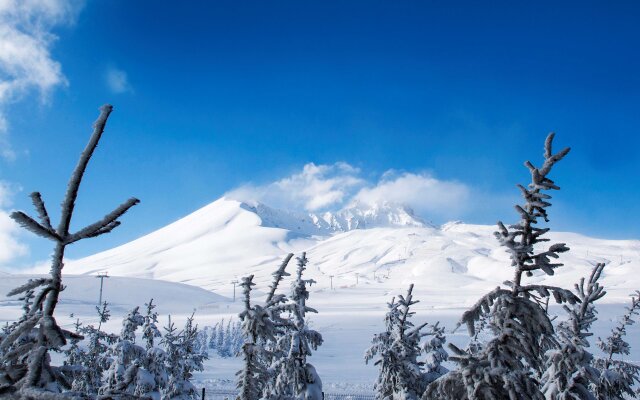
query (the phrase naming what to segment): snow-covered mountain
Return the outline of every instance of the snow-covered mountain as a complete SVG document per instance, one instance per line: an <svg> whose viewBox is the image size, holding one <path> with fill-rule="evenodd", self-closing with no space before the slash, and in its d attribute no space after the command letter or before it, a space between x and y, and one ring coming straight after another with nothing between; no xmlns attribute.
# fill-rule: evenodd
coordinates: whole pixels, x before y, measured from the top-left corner
<svg viewBox="0 0 640 400"><path fill-rule="evenodd" d="M244 202L239 206L260 216L261 226L286 229L294 233L302 235L326 235L339 232L345 232L356 229L363 229L381 227L423 227L427 225L408 207L402 205L386 202L379 204L369 205L361 203L355 203L337 212L328 212L320 214L295 212L276 209L262 203L257 202L252 204Z"/></svg>
<svg viewBox="0 0 640 400"><path fill-rule="evenodd" d="M159 279L196 285L230 297L232 289L231 280L253 273L259 288L270 280L272 271L286 253L307 251L310 262L309 275L318 281L317 291L331 288L358 288L369 297L386 296L391 292L401 290L411 283L431 297L430 304L461 304L460 290L466 291L464 303L511 277L508 256L493 237L494 227L453 223L438 227L431 226L416 218L409 209L388 204L367 208L358 204L334 214L314 215L278 210L262 204L250 204L222 198L186 217L148 235L119 247L83 259L68 262L64 272L74 274L91 274L107 270L111 275ZM553 282L570 288L578 278L587 274L595 262L608 262L603 281L609 291L608 300L622 301L630 291L640 288L640 274L634 273L640 269L640 240L601 240L570 233L551 233L552 241L566 242L573 251L563 254L561 261L566 264L554 277L538 276L533 279Z"/></svg>

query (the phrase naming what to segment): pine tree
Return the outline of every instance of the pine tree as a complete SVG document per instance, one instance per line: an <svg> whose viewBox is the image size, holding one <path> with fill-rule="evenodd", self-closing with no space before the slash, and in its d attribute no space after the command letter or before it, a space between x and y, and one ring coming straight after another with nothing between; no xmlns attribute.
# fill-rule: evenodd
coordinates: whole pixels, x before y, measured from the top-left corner
<svg viewBox="0 0 640 400"><path fill-rule="evenodd" d="M225 343L224 324L224 317L219 324L217 324L216 346L216 349L219 356L224 357L225 357L226 352L224 347Z"/></svg>
<svg viewBox="0 0 640 400"><path fill-rule="evenodd" d="M569 147L553 155L552 144L554 136L552 132L545 141L544 160L542 167L538 168L528 161L524 164L531 172L531 182L528 187L518 186L525 200L525 205L515 207L521 218L518 223L507 228L502 222L498 222L497 238L511 255L511 266L515 268L513 281L506 281L507 288L499 287L484 296L469 310L463 314L460 324L466 324L471 337L475 335L475 323L485 315L489 316L490 328L495 335L478 354L472 354L449 344L455 354L449 358L459 364L459 370L448 374L433 382L425 393L423 398L468 399L500 398L513 399L544 399L539 383L545 368L544 353L557 347L553 325L546 311L545 298L553 296L557 303L575 304L579 299L569 291L558 287L542 285L525 285L522 281L523 276L531 276L538 270L550 275L563 264L551 261L561 253L569 250L564 243L553 244L545 250L539 250L541 244L549 240L542 236L550 229L538 227L539 219L548 222L547 208L551 197L542 191L560 189L548 176L553 166L569 152Z"/></svg>
<svg viewBox="0 0 640 400"><path fill-rule="evenodd" d="M179 375L179 371L182 354L180 347L180 340L181 332L178 331L169 314L167 325L163 327L164 331L164 335L161 341L161 344L165 353L166 370L171 371L175 371ZM163 391L163 397L168 397L167 394L171 385L175 385L176 377L175 372L169 379L173 381ZM170 390L177 391L175 387Z"/></svg>
<svg viewBox="0 0 640 400"><path fill-rule="evenodd" d="M232 334L231 323L231 319L228 319L226 327L224 331L222 349L219 350L219 354L223 357L230 357L234 354L233 351L233 341L234 339Z"/></svg>
<svg viewBox="0 0 640 400"><path fill-rule="evenodd" d="M622 360L614 359L614 356L626 355L630 354L630 344L623 339L626 334L626 327L634 323L633 316L640 314L640 291L636 291L635 295L631 295L631 305L627 307L627 311L622 317L617 327L614 328L610 336L604 340L599 338L598 345L606 357L596 359L594 365L600 372L600 379L595 388L596 395L598 400L614 400L623 399L627 396L634 397L640 393L634 392L633 387L635 384L640 382L640 366L630 362Z"/></svg>
<svg viewBox="0 0 640 400"><path fill-rule="evenodd" d="M143 339L146 343L145 348L146 352L141 359L136 379L134 394L140 397L147 397L159 399L161 391L166 385L168 380L168 375L165 364L166 358L165 352L161 349L155 346L155 339L162 336L157 326L158 314L154 310L156 307L151 299L149 303L145 303L146 309L146 313L142 327Z"/></svg>
<svg viewBox="0 0 640 400"><path fill-rule="evenodd" d="M365 354L366 363L375 358L379 358L373 365L378 365L379 369L378 379L375 385L376 399L380 400L387 399L417 399L423 392L426 386L426 377L422 370L423 363L417 360L421 354L420 340L424 335L421 331L427 324L414 327L410 319L415 313L410 310L411 306L419 302L413 299L412 291L415 285L411 284L405 296L400 295L397 302L388 303L389 310L385 318L386 332L375 335L372 341L372 345Z"/></svg>
<svg viewBox="0 0 640 400"><path fill-rule="evenodd" d="M211 328L210 332L210 335L208 341L208 348L213 350L217 349L218 331L218 329L219 323L217 323Z"/></svg>
<svg viewBox="0 0 640 400"><path fill-rule="evenodd" d="M165 348L168 361L169 381L166 389L164 393L165 398L178 400L197 399L198 395L196 388L191 382L194 371L203 371L203 361L207 358L206 353L196 351L196 342L198 335L197 325L194 325L194 318L193 313L186 321L184 329L179 333L177 333L170 320L165 337L167 347Z"/></svg>
<svg viewBox="0 0 640 400"><path fill-rule="evenodd" d="M289 301L281 306L280 310L287 310L291 316L290 323L284 324L286 327L277 344L276 351L282 354L281 358L275 359L272 363L272 368L276 374L274 391L275 396L281 398L305 396L309 384L322 385L319 381L309 374L311 364L307 363L307 357L323 343L322 335L309 327L306 317L307 312L318 313L315 309L307 306L306 302L309 298L309 292L306 285L311 285L316 282L311 279L302 279L308 260L304 251L301 256L297 258L297 265L296 278L293 282Z"/></svg>
<svg viewBox="0 0 640 400"><path fill-rule="evenodd" d="M240 321L236 321L232 332L233 334L233 351L232 355L235 357L236 356L241 352L243 343L242 330L242 326Z"/></svg>
<svg viewBox="0 0 640 400"><path fill-rule="evenodd" d="M77 337L73 333L62 329L58 326L54 314L60 293L63 289L62 280L63 261L66 247L74 242L108 233L121 223L117 220L140 200L131 198L100 220L74 233L69 232L79 187L90 159L102 135L108 118L112 110L112 106L106 105L100 108L101 113L94 125L94 131L71 176L61 208L61 217L58 227L54 228L40 193L35 192L30 195L37 212L39 221L20 211L11 213L11 217L24 228L55 243L50 274L48 278L33 279L7 294L13 296L32 290L36 293L28 312L24 314L20 323L5 336L0 344L0 394L18 391L20 396L29 397L47 396L53 398L64 389L68 389L70 385L58 368L50 365L49 350L58 350L67 343L68 338Z"/></svg>
<svg viewBox="0 0 640 400"><path fill-rule="evenodd" d="M425 370L425 382L428 384L434 381L441 376L447 373L448 369L441 364L448 360L448 354L443 346L446 341L445 328L439 326L439 321L434 325L429 325L429 331L424 335L430 338L424 343L423 349L425 353L425 360L424 364Z"/></svg>
<svg viewBox="0 0 640 400"><path fill-rule="evenodd" d="M560 323L557 330L560 346L547 352L546 369L542 378L542 391L546 398L559 400L580 399L596 399L592 390L599 379L599 371L592 366L593 355L585 348L589 347L588 337L592 335L589 331L592 324L597 318L594 303L606 294L603 288L598 282L605 264L597 264L594 268L586 285L583 277L575 287L575 292L581 302L572 306L562 305L569 316L568 320Z"/></svg>
<svg viewBox="0 0 640 400"><path fill-rule="evenodd" d="M118 339L117 335L105 333L101 330L101 326L109 320L110 316L107 303L105 301L101 307L96 307L99 319L97 328L92 325L83 326L80 331L84 335L86 342L86 347L80 354L80 362L79 364L82 368L82 373L74 376L72 387L75 390L91 397L96 396L100 387L103 374L109 367L112 361L108 353L109 346L115 344Z"/></svg>
<svg viewBox="0 0 640 400"><path fill-rule="evenodd" d="M65 360L63 361L63 365L60 371L67 377L67 381L71 382L72 390L76 383L76 382L84 378L86 372L82 364L86 357L86 354L80 345L83 327L78 317L74 323L74 324L74 333L78 336L70 339L68 348L64 349ZM73 314L69 317L73 318Z"/></svg>
<svg viewBox="0 0 640 400"><path fill-rule="evenodd" d="M146 343L146 349L148 350L154 348L155 344L155 338L161 337L161 334L157 326L158 320L158 313L153 310L157 307L153 303L153 299L150 299L149 303L145 303L146 309L146 314L144 317L144 322L142 326L143 338Z"/></svg>
<svg viewBox="0 0 640 400"><path fill-rule="evenodd" d="M106 380L100 389L99 394L114 397L122 396L125 397L136 394L136 388L142 378L143 384L147 384L148 375L139 373L146 355L145 349L135 343L137 329L144 324L145 320L143 316L139 313L139 307L135 307L124 318L122 322L122 328L117 342L111 346L110 351L112 358L112 362L106 374Z"/></svg>
<svg viewBox="0 0 640 400"><path fill-rule="evenodd" d="M265 303L265 307L270 311L270 319L274 325L273 338L260 338L260 345L265 349L264 354L265 358L264 363L266 367L266 381L262 388L262 397L267 400L286 399L292 396L291 390L283 389L281 384L278 380L278 371L281 361L287 357L290 347L290 336L288 332L295 327L291 319L285 318L281 315L287 312L288 297L283 294L276 294L277 289L285 277L291 275L285 270L293 256L293 254L289 252L272 275L273 279L269 287L269 291ZM244 342L241 336L239 342Z"/></svg>
<svg viewBox="0 0 640 400"><path fill-rule="evenodd" d="M264 337L273 338L273 326L266 311L258 305L251 305L251 292L253 285L253 275L243 278L240 285L243 289L245 309L239 315L243 325L243 332L245 340L243 347L243 358L244 364L243 369L235 373L238 378L237 387L240 391L237 400L256 400L260 398L262 389L261 385L267 377L265 364L263 364L264 358L264 348L258 345L259 338Z"/></svg>

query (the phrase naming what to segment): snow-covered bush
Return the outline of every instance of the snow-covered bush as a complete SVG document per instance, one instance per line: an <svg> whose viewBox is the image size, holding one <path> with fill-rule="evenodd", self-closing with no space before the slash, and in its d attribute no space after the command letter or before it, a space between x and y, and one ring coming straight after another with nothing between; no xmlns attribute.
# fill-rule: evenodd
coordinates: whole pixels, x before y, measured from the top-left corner
<svg viewBox="0 0 640 400"><path fill-rule="evenodd" d="M89 161L102 135L108 118L112 110L112 106L106 105L100 108L101 113L94 125L94 131L71 176L61 208L60 221L56 229L52 224L45 204L38 192L31 193L31 197L37 212L39 221L20 211L14 212L10 216L22 227L42 237L54 241L54 249L49 277L30 280L25 284L11 291L8 295L13 296L34 291L33 301L20 319L19 323L12 327L0 342L0 395L18 392L17 396L28 397L44 397L53 398L64 389L70 389L70 384L59 367L50 366L49 350L58 350L67 343L67 339L77 336L73 333L62 329L57 324L54 314L60 293L63 289L62 280L63 261L66 247L74 242L108 233L121 223L117 220L140 200L131 198L100 220L74 233L70 233L70 225L80 184Z"/></svg>

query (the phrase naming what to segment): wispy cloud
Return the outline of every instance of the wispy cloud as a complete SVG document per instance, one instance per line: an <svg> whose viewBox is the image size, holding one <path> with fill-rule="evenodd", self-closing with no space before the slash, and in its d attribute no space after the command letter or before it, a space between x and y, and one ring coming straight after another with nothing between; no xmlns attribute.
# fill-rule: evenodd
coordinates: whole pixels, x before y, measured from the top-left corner
<svg viewBox="0 0 640 400"><path fill-rule="evenodd" d="M357 202L373 205L384 201L409 205L419 214L425 216L437 215L446 218L457 218L468 210L471 191L470 187L460 182L440 180L426 173L397 173L393 171L387 171L375 186L362 188L353 198Z"/></svg>
<svg viewBox="0 0 640 400"><path fill-rule="evenodd" d="M386 201L409 206L420 215L432 218L458 218L469 210L472 190L468 185L454 181L441 180L428 173L415 173L388 171L376 180L364 180L362 171L344 162L340 162L329 165L318 165L311 163L305 165L302 170L284 178L262 185L244 185L227 193L227 197L243 201L258 201L280 208L314 211L335 210L357 203L372 205Z"/></svg>
<svg viewBox="0 0 640 400"><path fill-rule="evenodd" d="M284 208L302 209L313 211L330 208L345 202L353 191L366 183L358 175L360 170L344 162L339 162L331 165L317 165L313 163L306 164L301 171L292 175L264 185L256 185L246 184L226 194L226 196L244 201L260 201L273 206Z"/></svg>
<svg viewBox="0 0 640 400"><path fill-rule="evenodd" d="M119 94L128 92L132 92L132 88L128 80L127 72L112 66L110 66L107 70L105 74L105 79L107 86L112 93Z"/></svg>
<svg viewBox="0 0 640 400"><path fill-rule="evenodd" d="M6 115L6 107L11 103L34 91L38 93L41 99L45 100L49 92L55 87L68 85L60 64L51 57L50 49L56 38L52 31L56 26L72 23L81 7L82 1L51 0L0 0L0 157L10 160L16 157L8 139L9 126Z"/></svg>

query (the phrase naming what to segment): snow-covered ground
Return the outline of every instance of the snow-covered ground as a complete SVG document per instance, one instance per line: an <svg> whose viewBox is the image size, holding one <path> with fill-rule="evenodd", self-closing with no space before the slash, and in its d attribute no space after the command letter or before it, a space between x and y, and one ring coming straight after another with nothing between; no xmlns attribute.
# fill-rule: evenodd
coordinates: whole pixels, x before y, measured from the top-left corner
<svg viewBox="0 0 640 400"><path fill-rule="evenodd" d="M68 327L71 323L70 312L84 321L94 322L100 280L93 275L107 270L112 277L105 280L104 299L111 303L113 319L106 329L117 331L124 312L153 298L164 322L168 313L180 323L195 310L199 325L213 325L221 319L236 316L241 306L239 299L233 302L233 280L255 273L257 302L268 285L272 273L286 253L306 251L310 261L306 276L317 281L311 288L310 305L320 312L310 318L313 327L323 334L325 343L311 359L321 376L327 391L369 391L376 375L376 367L364 365L363 356L373 334L382 330L386 304L392 297L404 292L410 283L415 283L414 295L420 302L415 307L417 321L441 322L451 331L464 309L486 292L512 276L508 255L493 236L494 227L456 223L433 227L412 216L409 210L388 205L371 209L319 216L281 211L259 204L251 205L223 198L168 226L123 246L79 260L68 261L63 282L68 286L57 309L57 318ZM560 258L566 265L560 268L555 276L537 275L529 280L570 288L582 276L588 275L596 262L607 263L601 282L609 293L601 302L594 337L605 336L615 323L615 317L623 313L629 294L640 287L640 240L602 240L571 233L550 233L552 242L565 242L572 249ZM205 372L197 376L200 385L230 387L240 360L216 358L207 361ZM0 297L0 322L15 319L19 313L20 302ZM2 274L0 281L0 296L26 280L27 276ZM640 329L635 324L629 331L633 359L640 360ZM466 345L466 331L463 327L448 336L448 340L462 346ZM563 316L559 306L551 310ZM282 290L288 290L289 282L285 282Z"/></svg>

